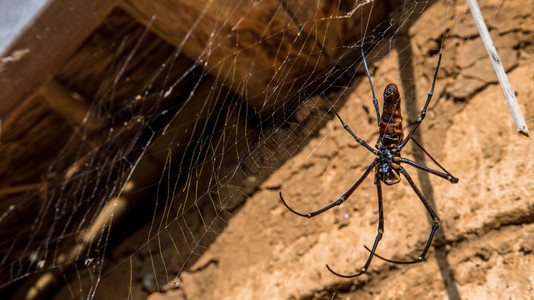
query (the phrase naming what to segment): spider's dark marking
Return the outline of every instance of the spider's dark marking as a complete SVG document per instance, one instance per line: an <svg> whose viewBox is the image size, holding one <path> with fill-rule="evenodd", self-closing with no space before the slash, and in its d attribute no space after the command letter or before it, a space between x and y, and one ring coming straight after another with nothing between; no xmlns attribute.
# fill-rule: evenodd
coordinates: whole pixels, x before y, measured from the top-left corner
<svg viewBox="0 0 534 300"><path fill-rule="evenodd" d="M380 117L377 101L362 47L361 52L373 97L373 102L377 116L379 131L379 137L374 149L356 135L342 119L330 102L325 98L334 113L342 124L344 129L360 144L376 156L363 174L350 189L338 199L330 204L316 211L309 213L300 213L289 207L280 193L280 198L282 202L290 211L299 216L311 218L326 211L335 206L341 205L345 200L349 198L358 187L374 169L374 182L377 188L378 204L378 230L372 249L365 247L370 253L365 264L356 274L346 275L340 274L334 271L327 265L328 270L339 277L352 278L366 273L374 255L390 263L405 264L410 264L424 261L426 255L432 243L436 231L439 227L440 220L434 211L402 164L406 164L440 177L456 184L459 180L446 170L416 141L411 138L426 115L426 111L432 97L442 55L442 49L440 49L438 61L431 88L424 106L419 117L406 137L403 136L402 118L400 106L401 100L397 86L393 83L388 84L384 91L384 100L382 116ZM433 221L433 225L425 247L422 252L415 260L405 261L396 261L382 257L376 253L377 246L382 237L384 231L383 206L381 183L388 185L393 185L401 181L401 175L405 177L411 187L425 207ZM413 140L415 144L438 165L443 172L432 169L400 156L401 151L409 140Z"/></svg>

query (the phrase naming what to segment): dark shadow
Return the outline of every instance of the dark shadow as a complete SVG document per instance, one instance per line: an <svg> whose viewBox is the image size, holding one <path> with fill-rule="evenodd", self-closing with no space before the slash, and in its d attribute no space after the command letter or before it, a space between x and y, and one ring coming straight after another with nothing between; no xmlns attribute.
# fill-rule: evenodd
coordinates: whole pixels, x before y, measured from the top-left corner
<svg viewBox="0 0 534 300"><path fill-rule="evenodd" d="M419 117L422 107L416 107L415 103L416 89L415 77L412 58L413 56L412 43L408 35L399 35L397 39L396 46L398 54L398 63L400 67L400 76L402 85L405 89L403 94L406 110L408 115L405 119L405 132L411 128L412 124L408 124L408 120L414 121ZM445 236L443 226L436 231L434 252L449 299L460 299L460 295L453 277L451 268L447 258L447 253L444 246ZM430 180L430 176L428 172L417 169L417 174L422 192L432 207L436 208L433 189ZM413 143L411 143L412 150L414 154L415 161L425 166L429 164L423 151ZM412 135L424 148L424 139L421 133L421 127ZM433 98L429 106L430 108L437 99ZM430 91L430 86L420 88L426 88ZM429 217L429 223L433 224Z"/></svg>

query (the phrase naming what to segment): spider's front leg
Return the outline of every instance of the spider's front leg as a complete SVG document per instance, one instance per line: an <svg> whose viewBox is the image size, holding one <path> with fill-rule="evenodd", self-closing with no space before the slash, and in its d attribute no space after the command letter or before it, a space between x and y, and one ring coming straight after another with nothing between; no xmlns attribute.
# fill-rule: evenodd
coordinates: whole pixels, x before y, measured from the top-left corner
<svg viewBox="0 0 534 300"><path fill-rule="evenodd" d="M443 45L440 49L440 51L439 56L435 72L432 83L431 89L427 96L427 99L418 119L417 118L416 122L408 134L402 142L398 147L397 150L400 152L418 128L419 126L422 122L426 115L426 111L431 100L433 95L436 80L439 69L442 56Z"/></svg>
<svg viewBox="0 0 534 300"><path fill-rule="evenodd" d="M364 50L362 44L361 50L361 54L364 64L369 83L371 88L373 99L373 104L376 112L377 118L378 127L380 128L380 120L381 120L378 106L378 102L375 94L371 78L366 60Z"/></svg>

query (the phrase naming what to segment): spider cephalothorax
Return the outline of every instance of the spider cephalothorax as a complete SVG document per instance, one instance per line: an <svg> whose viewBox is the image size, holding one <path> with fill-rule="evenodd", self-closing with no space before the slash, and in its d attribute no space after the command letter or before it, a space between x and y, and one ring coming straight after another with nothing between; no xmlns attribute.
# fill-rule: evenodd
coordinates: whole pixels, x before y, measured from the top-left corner
<svg viewBox="0 0 534 300"><path fill-rule="evenodd" d="M406 264L415 263L423 261L431 245L435 233L439 226L439 218L412 179L401 163L407 164L419 169L448 180L452 183L457 183L458 179L453 176L433 159L412 136L426 115L426 111L432 97L442 55L441 48L431 88L424 106L419 117L405 138L402 129L401 100L397 86L393 83L388 84L384 91L383 113L381 118L378 108L378 104L365 58L363 48L361 52L367 75L370 84L373 97L373 103L377 116L379 131L379 137L374 149L356 135L344 122L330 102L326 100L346 131L360 144L376 156L363 174L347 192L334 202L316 211L309 213L299 213L287 205L280 192L281 201L290 211L300 216L310 218L341 204L352 195L352 194L375 168L374 182L377 188L378 202L378 231L372 248L365 264L355 275L343 275L334 271L327 265L328 270L339 277L351 278L366 273L373 257L376 256L388 262ZM409 184L423 204L433 221L432 229L424 249L417 259L408 261L395 261L381 257L376 252L378 244L382 237L384 229L381 181L387 185L393 185L400 182L401 175L405 177ZM410 139L441 168L443 172L432 169L400 156L401 151L406 144Z"/></svg>
<svg viewBox="0 0 534 300"><path fill-rule="evenodd" d="M400 164L401 158L397 152L395 148L390 149L385 147L379 152L380 154L376 159L376 163L375 180L380 180L387 185L392 185L398 183L401 179L399 173Z"/></svg>

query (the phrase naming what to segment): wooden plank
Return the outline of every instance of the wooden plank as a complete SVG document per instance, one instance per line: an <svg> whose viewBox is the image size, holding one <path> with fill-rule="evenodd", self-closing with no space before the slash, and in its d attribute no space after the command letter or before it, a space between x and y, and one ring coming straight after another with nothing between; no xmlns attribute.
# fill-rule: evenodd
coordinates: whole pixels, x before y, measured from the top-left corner
<svg viewBox="0 0 534 300"><path fill-rule="evenodd" d="M33 95L36 91L50 81L63 64L72 54L101 23L119 0L96 0L92 1L76 0L49 0L47 4L42 8L26 26L24 30L10 43L0 55L2 62L0 66L0 119L4 119L26 99ZM17 59L13 59L13 55L18 53ZM20 53L25 53L21 57Z"/></svg>
<svg viewBox="0 0 534 300"><path fill-rule="evenodd" d="M77 126L82 126L88 130L93 131L99 130L105 126L106 122L102 117L93 114L88 118L86 118L88 112L90 108L86 101L81 96L67 88L57 81L53 80L45 87L39 95L44 102L59 115L63 117L68 123Z"/></svg>
<svg viewBox="0 0 534 300"><path fill-rule="evenodd" d="M125 0L120 6L141 22L206 69L219 81L223 82L232 90L237 93L258 111L265 111L292 99L297 101L299 97L295 91L306 92L305 87L313 89L320 83L316 78L321 69L336 63L350 47L344 47L344 42L358 40L366 27L371 29L386 15L382 1L371 4L340 4L335 0L312 1L266 1L240 0L220 1L198 0L161 1L141 0ZM373 14L367 27L368 17L372 7Z"/></svg>

